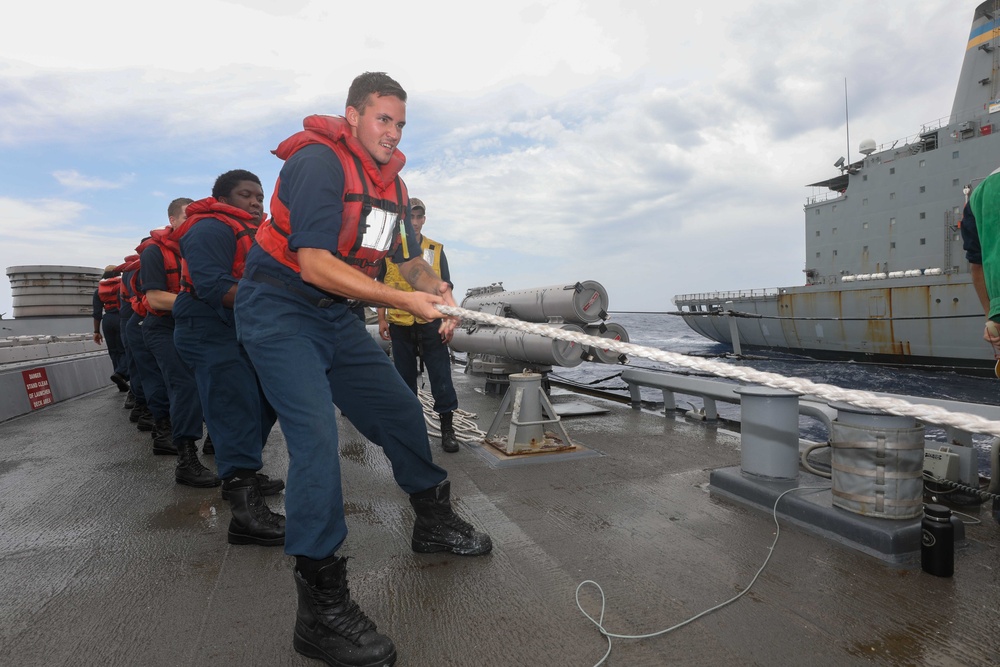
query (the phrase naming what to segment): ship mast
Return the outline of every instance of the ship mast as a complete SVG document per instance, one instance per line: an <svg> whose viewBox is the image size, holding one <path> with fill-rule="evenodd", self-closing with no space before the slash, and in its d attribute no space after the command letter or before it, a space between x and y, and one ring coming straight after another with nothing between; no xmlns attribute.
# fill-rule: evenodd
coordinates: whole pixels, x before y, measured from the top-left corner
<svg viewBox="0 0 1000 667"><path fill-rule="evenodd" d="M845 121L846 129L847 151L846 155L848 167L851 163L850 153L851 151L851 147L849 129L849 117L848 94L848 89L847 78L845 77L844 87L845 89ZM1000 2L1000 0L995 0L995 2Z"/></svg>

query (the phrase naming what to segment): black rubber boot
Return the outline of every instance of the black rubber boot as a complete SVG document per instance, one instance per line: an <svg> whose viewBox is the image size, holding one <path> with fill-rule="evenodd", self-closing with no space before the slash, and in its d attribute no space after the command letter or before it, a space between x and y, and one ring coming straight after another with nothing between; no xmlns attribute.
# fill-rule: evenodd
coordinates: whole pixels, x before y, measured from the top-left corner
<svg viewBox="0 0 1000 667"><path fill-rule="evenodd" d="M155 422L152 434L152 447L154 455L177 455L178 451L173 442L171 424L169 418L163 418Z"/></svg>
<svg viewBox="0 0 1000 667"><path fill-rule="evenodd" d="M152 431L155 425L155 419L148 407L143 406L135 420L137 430L145 432ZM133 408L133 413L136 411Z"/></svg>
<svg viewBox="0 0 1000 667"><path fill-rule="evenodd" d="M212 472L203 466L199 459L195 440L188 438L181 438L173 440L177 450L178 461L175 470L175 479L177 483L200 488L215 487L221 485L221 480Z"/></svg>
<svg viewBox="0 0 1000 667"><path fill-rule="evenodd" d="M450 481L446 480L437 486L427 490L410 496L410 501L416 513L416 518L412 539L412 549L417 552L426 553L448 551L455 554L472 556L488 554L492 548L491 538L484 533L476 531L472 525L463 520L454 513L450 501Z"/></svg>
<svg viewBox="0 0 1000 667"><path fill-rule="evenodd" d="M136 401L134 394L130 391L126 395L126 397L123 406L124 409L128 409L130 410L135 407Z"/></svg>
<svg viewBox="0 0 1000 667"><path fill-rule="evenodd" d="M396 662L396 651L392 640L377 632L377 627L351 599L346 576L346 558L336 557L333 562L319 569L312 578L296 569L294 574L298 596L298 605L293 644L295 650L304 655L338 667L389 667Z"/></svg>
<svg viewBox="0 0 1000 667"><path fill-rule="evenodd" d="M439 414L441 431L441 445L444 452L451 453L459 452L459 443L454 430L453 423L453 412Z"/></svg>
<svg viewBox="0 0 1000 667"><path fill-rule="evenodd" d="M285 483L280 479L271 479L267 474L256 473L259 484L260 492L262 496L271 496L276 495L282 491L285 487ZM224 482L223 485L221 495L224 500L230 500L227 482Z"/></svg>
<svg viewBox="0 0 1000 667"><path fill-rule="evenodd" d="M228 496L231 506L232 516L228 531L228 542L235 545L254 544L264 546L276 546L283 545L285 541L284 517L271 511L267 506L260 491L260 484L257 477L227 479L223 484L223 490Z"/></svg>
<svg viewBox="0 0 1000 667"><path fill-rule="evenodd" d="M136 402L134 406L132 407L130 412L129 417L130 422L134 423L138 422L141 416L146 412L148 412L148 406L144 403Z"/></svg>
<svg viewBox="0 0 1000 667"><path fill-rule="evenodd" d="M110 375L110 380L115 383L118 388L119 392L126 392L130 391L128 382L123 376L116 372L111 377Z"/></svg>

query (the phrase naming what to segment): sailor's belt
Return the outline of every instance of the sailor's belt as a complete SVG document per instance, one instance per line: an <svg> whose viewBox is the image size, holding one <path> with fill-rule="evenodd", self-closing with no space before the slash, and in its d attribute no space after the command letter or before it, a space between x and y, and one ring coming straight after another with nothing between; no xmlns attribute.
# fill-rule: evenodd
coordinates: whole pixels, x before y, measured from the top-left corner
<svg viewBox="0 0 1000 667"><path fill-rule="evenodd" d="M259 270L250 275L251 280L265 284L294 293L316 307L327 308L337 304L342 304L350 308L357 306L361 301L337 295L327 294L323 297L319 297L268 273Z"/></svg>

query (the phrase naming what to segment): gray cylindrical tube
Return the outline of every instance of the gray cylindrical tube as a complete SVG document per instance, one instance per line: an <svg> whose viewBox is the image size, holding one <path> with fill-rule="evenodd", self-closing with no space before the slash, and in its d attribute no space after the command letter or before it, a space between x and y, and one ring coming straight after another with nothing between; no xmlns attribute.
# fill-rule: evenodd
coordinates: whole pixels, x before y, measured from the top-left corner
<svg viewBox="0 0 1000 667"><path fill-rule="evenodd" d="M585 328L585 332L589 335L601 337L620 342L629 342L629 337L627 332L624 327L619 324L612 322L606 322L601 324L589 325ZM617 364L620 360L620 353L614 351L609 349L592 346L588 348L588 353L594 357L598 362L609 364Z"/></svg>
<svg viewBox="0 0 1000 667"><path fill-rule="evenodd" d="M479 327L471 330L456 328L451 346L454 350L468 353L504 356L517 360L533 363L567 367L574 367L582 363L581 346L571 342L560 341L535 334L531 334L507 328L489 327ZM578 333L584 332L580 327L572 324L564 324L558 328Z"/></svg>
<svg viewBox="0 0 1000 667"><path fill-rule="evenodd" d="M462 307L466 309L487 312L495 312L498 306L504 306L510 309L510 313L514 318L529 322L545 323L554 318L561 318L566 322L589 323L606 318L608 306L608 295L604 287L598 282L588 280L576 283L510 291L501 291L469 297L463 300Z"/></svg>
<svg viewBox="0 0 1000 667"><path fill-rule="evenodd" d="M833 403L839 415L831 424L832 505L862 515L885 519L914 519L922 514L923 470L925 451L924 427L910 417L890 415L844 403Z"/></svg>
<svg viewBox="0 0 1000 667"><path fill-rule="evenodd" d="M734 390L741 396L741 468L743 473L781 480L793 480L797 478L799 465L798 432L798 394L786 390L757 386L745 386Z"/></svg>

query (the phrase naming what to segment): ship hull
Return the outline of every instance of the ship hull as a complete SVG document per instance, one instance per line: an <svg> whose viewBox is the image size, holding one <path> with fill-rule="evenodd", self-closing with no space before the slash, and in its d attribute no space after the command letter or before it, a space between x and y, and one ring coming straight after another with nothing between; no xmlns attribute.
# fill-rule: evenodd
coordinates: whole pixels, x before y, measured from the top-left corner
<svg viewBox="0 0 1000 667"><path fill-rule="evenodd" d="M984 316L969 274L956 274L864 282L836 288L821 285L784 288L769 291L691 295L677 298L676 303L685 322L700 335L743 351L780 351L823 359L860 361L875 363L953 367L991 373L994 362L991 347L982 340Z"/></svg>

